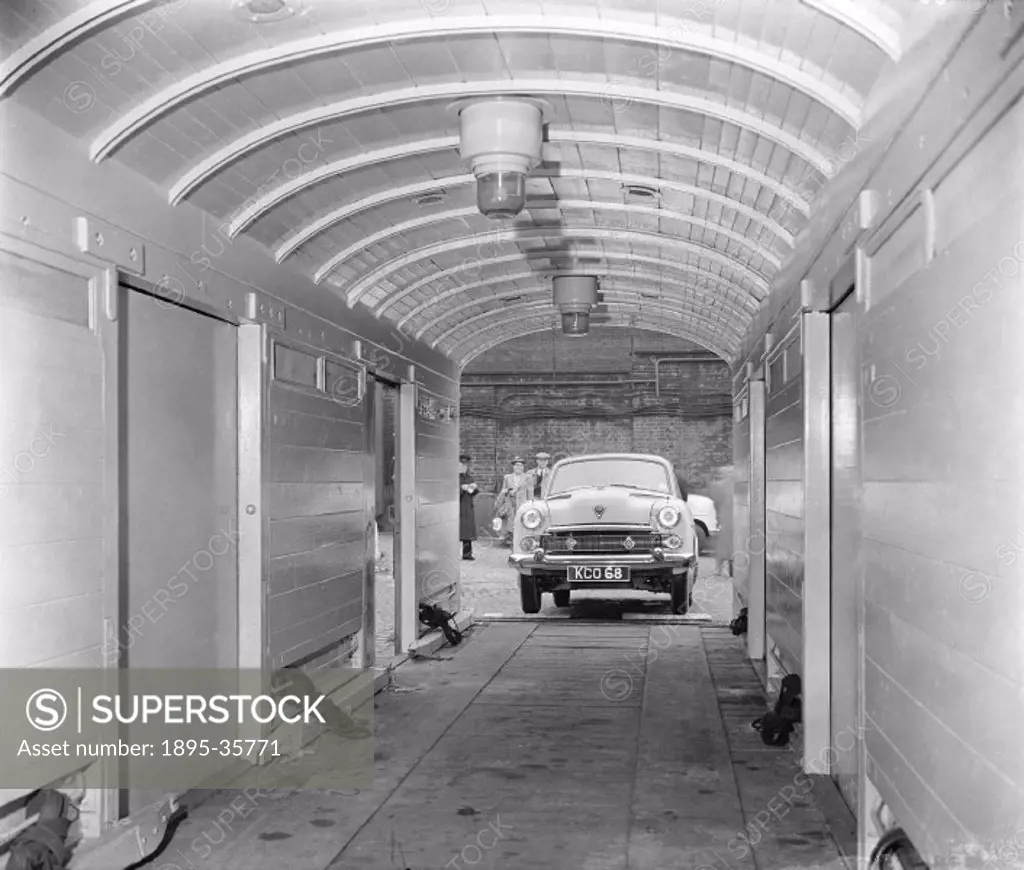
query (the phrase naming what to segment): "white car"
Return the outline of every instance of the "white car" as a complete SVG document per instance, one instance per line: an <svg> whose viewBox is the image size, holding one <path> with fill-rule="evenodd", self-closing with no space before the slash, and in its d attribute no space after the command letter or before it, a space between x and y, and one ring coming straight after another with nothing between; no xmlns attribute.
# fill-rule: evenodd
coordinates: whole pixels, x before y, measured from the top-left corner
<svg viewBox="0 0 1024 870"><path fill-rule="evenodd" d="M697 530L687 502L681 498L678 481L668 461L655 455L619 454L595 454L562 459L554 465L541 498L527 502L519 508L513 522L514 538L509 564L518 571L523 613L539 613L542 593L552 592L557 607L569 607L572 589L635 589L670 595L672 613L685 614L689 608L698 572Z"/></svg>
<svg viewBox="0 0 1024 870"><path fill-rule="evenodd" d="M708 552L707 541L720 532L716 509L713 500L709 497L701 495L689 494L686 502L692 514L697 533L699 547L701 553Z"/></svg>

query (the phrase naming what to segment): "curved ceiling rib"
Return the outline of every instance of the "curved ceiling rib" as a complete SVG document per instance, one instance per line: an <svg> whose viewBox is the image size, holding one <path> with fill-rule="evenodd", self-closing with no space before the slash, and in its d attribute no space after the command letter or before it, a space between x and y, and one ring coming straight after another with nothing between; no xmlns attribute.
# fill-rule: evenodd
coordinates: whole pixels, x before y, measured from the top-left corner
<svg viewBox="0 0 1024 870"><path fill-rule="evenodd" d="M645 242L652 245L689 251L716 262L721 266L735 273L743 275L751 282L753 288L761 291L760 299L770 291L768 280L737 260L716 249L685 240L675 239L653 232L612 228L573 227L561 225L556 227L501 231L471 235L418 248L401 257L393 258L358 280L347 292L346 301L350 308L376 284L410 263L475 245L551 238L555 239L577 237ZM326 275L318 274L316 279L319 284Z"/></svg>
<svg viewBox="0 0 1024 870"><path fill-rule="evenodd" d="M356 172L394 161L459 148L458 136L449 136L391 146L319 166L252 200L229 223L228 233L232 238L279 204L313 186L349 172ZM797 190L760 172L752 167L710 151L671 142L586 131L564 131L549 129L548 136L551 143L562 142L579 145L599 145L695 160L728 170L766 188L786 202L788 207L805 217L809 217L810 205ZM298 237L297 233L287 241L286 246ZM439 178L438 186L445 181Z"/></svg>
<svg viewBox="0 0 1024 870"><path fill-rule="evenodd" d="M284 241L275 253L275 260L280 263L301 246L325 231L357 215L383 205L435 191L474 185L477 179L471 174L446 177L395 187L343 206L312 222ZM613 181L622 184L638 184L681 193L712 202L722 207L734 210L760 225L763 231L769 232L791 249L794 243L794 237L770 217L736 200L710 190L648 175L565 168L557 170L547 169L534 170L530 174L530 178L577 178ZM576 207L565 201L560 200L549 205L532 206L546 208ZM436 214L438 220L451 218L452 212ZM665 210L668 217L679 213ZM648 211L662 211L653 207L647 207ZM532 207L528 196L526 210ZM747 245L753 240L745 236ZM779 266L776 258L772 265Z"/></svg>
<svg viewBox="0 0 1024 870"><path fill-rule="evenodd" d="M781 263L780 259L759 241L727 228L721 224L683 212L660 207L616 201L558 199L547 205L533 205L535 209L546 210L574 209L599 211L605 210L647 215L691 224L721 235L750 250L752 255L758 255L777 269ZM347 261L375 245L410 231L429 227L450 221L481 216L476 204L446 211L437 212L387 227L383 230L363 237L360 241L339 252L316 272L318 282ZM640 231L625 227L620 232L631 234ZM672 240L671 236L665 235L666 241ZM531 208L528 198L526 209Z"/></svg>
<svg viewBox="0 0 1024 870"><path fill-rule="evenodd" d="M177 204L206 181L246 155L281 137L318 124L338 122L351 115L417 103L485 96L530 94L536 96L550 95L588 97L607 100L610 83L590 80L552 79L514 79L497 82L449 82L399 89L358 97L292 114L235 139L191 168L171 186L168 197L171 204ZM704 115L732 124L761 136L790 151L830 179L834 170L832 164L820 150L794 135L754 114L703 98L653 89L629 87L629 101Z"/></svg>
<svg viewBox="0 0 1024 870"><path fill-rule="evenodd" d="M691 298L687 294L691 294L708 304L723 304L739 316L752 315L756 312L757 306L750 297L743 296L751 302L748 306L733 296L722 293L716 294L695 284L666 279L660 272L630 269L603 269L598 277L602 282L609 279L630 281L639 286L671 290L666 298ZM396 329L403 330L409 322L454 296L462 295L473 289L484 287L492 288L521 281L549 279L566 272L558 269L531 270L487 279L460 286L430 298L408 312L396 324ZM414 339L418 338L458 308L445 308L438 316L422 325L411 335ZM485 297L476 299L475 304L486 301ZM511 290L501 296L522 292Z"/></svg>
<svg viewBox="0 0 1024 870"><path fill-rule="evenodd" d="M822 77L809 73L804 65L794 65L739 43L696 33L674 35L664 26L639 24L627 20L535 15L497 16L452 18L432 17L394 22L314 37L239 56L207 68L157 93L121 117L97 137L90 150L92 160L101 161L166 113L227 83L276 68L356 49L398 42L448 38L486 33L532 33L639 43L697 53L740 65L783 83L813 99L856 128L861 124L861 108Z"/></svg>
<svg viewBox="0 0 1024 870"><path fill-rule="evenodd" d="M890 59L895 62L899 61L902 54L901 40L898 32L876 15L864 8L860 0L800 0L803 4L853 30L885 52Z"/></svg>
<svg viewBox="0 0 1024 870"><path fill-rule="evenodd" d="M499 327L507 322L514 322L530 315L532 311L551 312L550 301L542 301L493 309L467 318L432 341L430 346L435 349L448 338L471 324L490 319L494 321L482 330L474 330L457 340L447 348L447 353L451 352L481 331ZM727 324L715 322L690 312L680 315L677 311L678 323L691 323L706 327L711 337L725 338L721 333L730 328ZM737 346L742 339L742 333L730 329L734 333ZM607 307L624 307L624 303L606 302Z"/></svg>
<svg viewBox="0 0 1024 870"><path fill-rule="evenodd" d="M559 326L548 317L548 321L526 322L517 327L501 330L495 337L488 339L478 339L477 343L459 358L455 359L456 364L463 370L473 360L495 346L514 339L547 331L557 331ZM733 353L710 342L707 337L698 335L685 327L671 327L662 323L650 324L644 319L637 318L635 322L627 322L602 325L606 327L624 329L632 326L649 329L688 340L697 344L728 362L731 358Z"/></svg>
<svg viewBox="0 0 1024 870"><path fill-rule="evenodd" d="M29 41L7 58L0 66L0 98L6 98L25 80L41 69L72 44L111 24L119 18L133 12L163 3L165 0L97 0L84 8L71 13Z"/></svg>
<svg viewBox="0 0 1024 870"><path fill-rule="evenodd" d="M604 261L624 261L628 263L645 263L673 273L695 276L699 279L722 286L729 293L741 300L749 299L752 310L757 310L758 300L722 276L698 269L688 264L655 256L640 254L629 251L604 251L592 254ZM396 305L415 292L435 283L447 280L450 276L478 267L478 262L464 262L452 267L433 273L407 285L393 295L386 297L378 307L372 311L375 317L381 318ZM575 272L588 273L590 266L577 263L572 255L562 252L543 249L536 251L524 251L487 260L491 266L509 263L525 264L532 260L540 259L552 261L563 260L572 265ZM533 269L516 273L505 272L474 283L461 284L453 279L454 288L442 295L460 292L495 281L518 280L539 273ZM428 305L442 296L434 296L423 305ZM564 269L556 269L552 273L566 274Z"/></svg>
<svg viewBox="0 0 1024 870"><path fill-rule="evenodd" d="M609 301L628 299L638 304L641 308L657 310L669 315L700 314L692 308L695 298L673 293L654 299L646 298L641 292L634 290L615 289L618 281L608 282L602 281L601 288L605 303ZM413 337L418 340L431 330L444 325L454 316L474 308L484 302L510 300L520 301L551 299L551 287L543 286L538 289L516 289L492 294L487 300L478 298L457 306L446 309L442 315L422 327ZM741 312L723 300L715 300L715 305L710 307L720 308L730 316L730 323L737 321L745 324L750 318L745 312ZM461 326L460 322L443 333L446 335ZM438 338L432 344L442 340ZM493 311L500 309L487 309Z"/></svg>
<svg viewBox="0 0 1024 870"><path fill-rule="evenodd" d="M496 344L520 335L549 330L560 331L559 316L544 312L516 321L507 320L491 324L457 339L441 352L453 359L462 357L477 344L486 343L488 335L494 337ZM601 325L629 327L633 325L683 337L693 340L725 359L734 359L740 346L732 346L692 325L682 322L666 324L663 318L643 315L639 312L625 312L617 316L622 320L609 322Z"/></svg>

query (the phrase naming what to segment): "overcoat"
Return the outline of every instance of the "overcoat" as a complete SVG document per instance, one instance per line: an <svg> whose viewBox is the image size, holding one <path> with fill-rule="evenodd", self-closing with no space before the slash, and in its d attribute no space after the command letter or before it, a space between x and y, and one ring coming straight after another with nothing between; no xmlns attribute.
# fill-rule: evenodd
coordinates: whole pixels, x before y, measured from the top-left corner
<svg viewBox="0 0 1024 870"><path fill-rule="evenodd" d="M461 489L463 485L475 482L471 473L467 472L459 474L459 540L477 540L476 524L474 508L474 500L477 492L469 493Z"/></svg>

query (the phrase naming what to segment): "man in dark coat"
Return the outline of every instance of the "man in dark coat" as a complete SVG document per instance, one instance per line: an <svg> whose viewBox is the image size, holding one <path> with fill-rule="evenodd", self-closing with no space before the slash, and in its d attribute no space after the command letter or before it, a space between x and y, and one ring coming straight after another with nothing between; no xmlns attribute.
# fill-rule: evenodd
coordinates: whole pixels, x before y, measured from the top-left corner
<svg viewBox="0 0 1024 870"><path fill-rule="evenodd" d="M474 500L477 493L478 487L469 471L470 455L462 454L459 458L459 482L460 486L459 501L459 533L462 546L462 559L467 560L474 560L472 549L472 542L477 539L474 506Z"/></svg>

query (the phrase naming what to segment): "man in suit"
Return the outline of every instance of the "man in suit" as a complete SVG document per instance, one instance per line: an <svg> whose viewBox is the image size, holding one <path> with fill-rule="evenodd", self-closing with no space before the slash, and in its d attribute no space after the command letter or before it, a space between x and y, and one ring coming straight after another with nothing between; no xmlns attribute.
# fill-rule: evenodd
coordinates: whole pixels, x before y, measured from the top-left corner
<svg viewBox="0 0 1024 870"><path fill-rule="evenodd" d="M550 476L551 470L549 467L550 458L550 454L543 452L538 452L535 457L537 465L530 472L531 477L530 492L530 497L534 499L540 499L544 485Z"/></svg>
<svg viewBox="0 0 1024 870"><path fill-rule="evenodd" d="M497 489L496 515L503 520L503 543L511 544L513 536L513 526L515 514L521 504L530 499L529 483L531 479L525 469L525 463L522 457L516 456L512 459L512 472L504 474Z"/></svg>
<svg viewBox="0 0 1024 870"><path fill-rule="evenodd" d="M478 490L478 486L474 481L469 469L471 458L467 453L459 456L459 530L462 547L462 559L467 560L474 560L472 549L472 542L477 538L474 506L474 500Z"/></svg>

